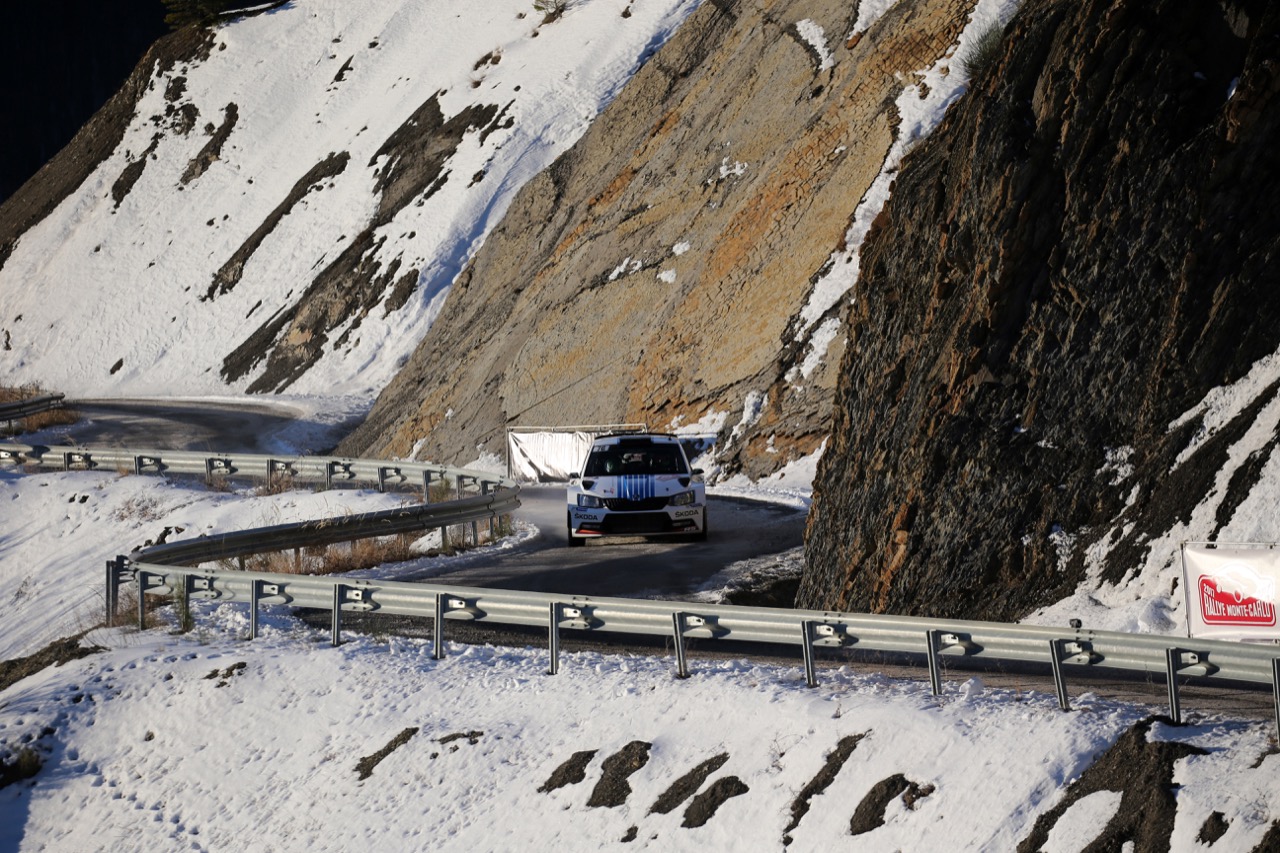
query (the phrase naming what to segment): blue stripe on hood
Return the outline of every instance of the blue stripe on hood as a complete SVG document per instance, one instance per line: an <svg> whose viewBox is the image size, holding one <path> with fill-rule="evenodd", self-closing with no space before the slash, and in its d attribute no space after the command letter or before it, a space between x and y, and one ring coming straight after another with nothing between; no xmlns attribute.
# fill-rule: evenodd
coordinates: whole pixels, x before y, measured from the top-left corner
<svg viewBox="0 0 1280 853"><path fill-rule="evenodd" d="M655 497L654 481L650 475L624 475L619 478L618 487L618 496L623 499L638 500Z"/></svg>

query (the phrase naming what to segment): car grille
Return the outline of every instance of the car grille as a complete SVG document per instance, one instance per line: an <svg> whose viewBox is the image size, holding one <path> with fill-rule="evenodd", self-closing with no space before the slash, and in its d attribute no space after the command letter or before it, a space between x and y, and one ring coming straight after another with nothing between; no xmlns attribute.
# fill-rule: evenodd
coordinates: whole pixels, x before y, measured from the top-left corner
<svg viewBox="0 0 1280 853"><path fill-rule="evenodd" d="M673 528L670 517L665 513L639 513L628 515L606 515L602 523L602 532L606 534L646 534L671 532Z"/></svg>
<svg viewBox="0 0 1280 853"><path fill-rule="evenodd" d="M668 501L667 497L653 497L637 499L615 498L604 499L605 506L612 511L637 512L650 512L664 509Z"/></svg>

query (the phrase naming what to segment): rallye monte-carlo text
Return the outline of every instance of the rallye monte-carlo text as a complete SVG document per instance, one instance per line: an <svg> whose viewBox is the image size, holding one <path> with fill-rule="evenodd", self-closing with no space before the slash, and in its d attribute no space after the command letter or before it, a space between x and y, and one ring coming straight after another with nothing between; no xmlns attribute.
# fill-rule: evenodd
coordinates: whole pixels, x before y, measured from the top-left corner
<svg viewBox="0 0 1280 853"><path fill-rule="evenodd" d="M701 469L691 469L680 441L675 436L656 434L617 434L595 438L580 474L573 474L567 492L569 545L583 545L587 539L610 535L681 535L705 540L707 531L705 487L700 478Z"/></svg>

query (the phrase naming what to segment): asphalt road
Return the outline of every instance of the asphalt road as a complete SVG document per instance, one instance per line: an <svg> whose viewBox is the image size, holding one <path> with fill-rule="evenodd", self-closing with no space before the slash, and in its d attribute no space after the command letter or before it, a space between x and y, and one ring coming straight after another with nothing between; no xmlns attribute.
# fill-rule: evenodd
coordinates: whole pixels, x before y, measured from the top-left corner
<svg viewBox="0 0 1280 853"><path fill-rule="evenodd" d="M276 434L294 423L300 413L276 404L234 403L203 403L188 401L109 399L71 401L68 405L80 414L80 420L66 429L67 438L78 445L156 449L253 453L269 453Z"/></svg>
<svg viewBox="0 0 1280 853"><path fill-rule="evenodd" d="M533 485L522 489L518 517L538 527L543 535L493 559L458 561L459 567L445 574L433 572L430 579L445 583L547 592L630 597L679 597L689 594L733 562L786 551L802 543L805 513L795 508L738 498L711 497L708 512L710 532L706 542L690 542L659 538L613 537L572 549L567 546L565 488ZM272 453L278 436L296 428L297 412L277 403L135 399L89 399L70 404L82 417L57 441L82 445L226 452Z"/></svg>
<svg viewBox="0 0 1280 853"><path fill-rule="evenodd" d="M802 544L805 516L803 510L745 499L713 496L708 499L709 536L704 543L654 537L614 537L588 541L584 547L570 549L567 544L565 488L536 486L521 488L522 507L515 515L541 529L540 537L493 560L474 564L465 560L463 567L445 574L432 573L432 581L468 586L495 587L531 591L631 597L680 597L689 594L731 563L784 551Z"/></svg>

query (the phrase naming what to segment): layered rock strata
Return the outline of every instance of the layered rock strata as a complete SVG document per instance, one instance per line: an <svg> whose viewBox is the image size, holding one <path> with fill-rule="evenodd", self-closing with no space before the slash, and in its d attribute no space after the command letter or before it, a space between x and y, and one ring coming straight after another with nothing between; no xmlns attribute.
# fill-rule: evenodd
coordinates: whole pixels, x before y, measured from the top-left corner
<svg viewBox="0 0 1280 853"><path fill-rule="evenodd" d="M1210 422L1209 390L1236 382L1280 345L1280 297L1273 265L1280 247L1275 200L1279 196L1280 12L1263 2L1186 3L1125 0L1027 0L1012 24L995 63L901 169L894 193L866 243L828 450L821 463L807 536L808 570L798 596L802 606L1011 620L1067 595L1092 571L1098 583L1119 581L1151 559L1172 561L1176 531L1212 537L1228 523L1271 459L1277 440L1266 414L1280 387L1263 383L1225 423ZM1267 430L1244 462L1227 460L1250 428Z"/></svg>
<svg viewBox="0 0 1280 853"><path fill-rule="evenodd" d="M800 380L793 370L812 350L799 317L826 262L843 244L852 214L884 163L898 127L895 100L914 76L950 51L972 12L972 0L914 0L897 4L864 33L854 35L857 7L837 0L774 2L708 0L643 67L571 150L523 188L504 219L454 285L442 314L403 370L381 396L365 424L341 446L345 452L450 459L475 458L478 446L499 453L507 426L645 422L655 429L699 422L722 428L731 466L761 474L817 449L825 437L842 340L831 341ZM729 437L745 408L755 425ZM842 318L848 302L842 299L826 313Z"/></svg>

